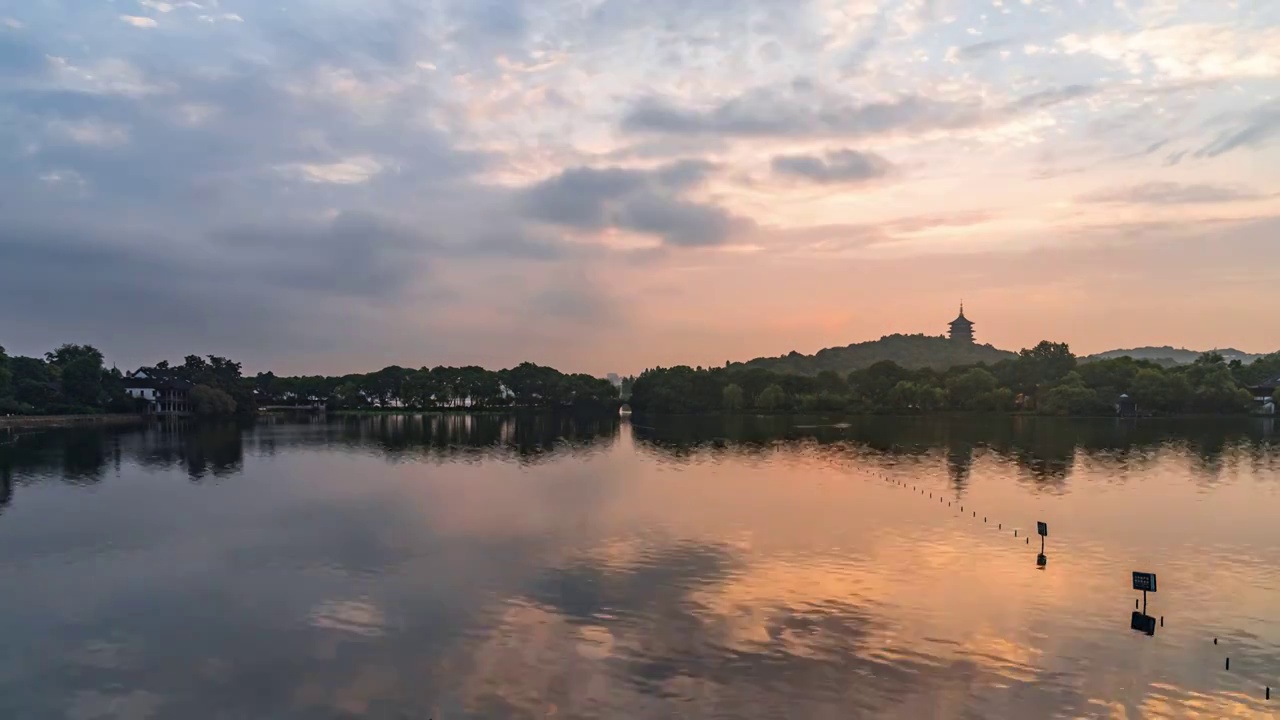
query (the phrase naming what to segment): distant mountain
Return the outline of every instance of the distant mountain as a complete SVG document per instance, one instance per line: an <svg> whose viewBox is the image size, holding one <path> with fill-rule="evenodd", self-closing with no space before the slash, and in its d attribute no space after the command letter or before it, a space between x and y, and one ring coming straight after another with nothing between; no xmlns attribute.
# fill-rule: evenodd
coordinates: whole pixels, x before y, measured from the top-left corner
<svg viewBox="0 0 1280 720"><path fill-rule="evenodd" d="M930 368L942 370L953 366L983 363L993 364L1000 361L1017 357L1016 353L997 349L989 345L963 344L938 336L894 334L877 340L821 350L813 355L803 355L797 352L774 358L759 358L743 363L731 363L730 368L759 368L776 372L801 375L815 375L823 371L832 370L842 375L888 360L910 369Z"/></svg>
<svg viewBox="0 0 1280 720"><path fill-rule="evenodd" d="M1114 350L1096 354L1082 359L1084 362L1125 357L1130 357L1136 360L1149 360L1167 367L1176 365L1191 364L1207 351L1196 351L1183 348L1174 348L1170 346L1156 347L1148 347ZM1219 353L1228 361L1238 359L1247 365L1264 355L1248 353L1232 348L1210 351Z"/></svg>

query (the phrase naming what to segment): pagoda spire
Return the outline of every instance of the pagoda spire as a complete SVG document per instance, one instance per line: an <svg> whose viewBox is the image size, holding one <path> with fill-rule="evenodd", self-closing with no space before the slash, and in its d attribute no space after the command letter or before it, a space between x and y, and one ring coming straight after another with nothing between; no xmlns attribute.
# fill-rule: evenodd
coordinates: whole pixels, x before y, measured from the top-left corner
<svg viewBox="0 0 1280 720"><path fill-rule="evenodd" d="M974 338L973 333L974 323L966 318L964 314L964 309L963 300L960 301L960 311L958 317L950 323L949 337L954 341L966 344L970 344L974 343Z"/></svg>

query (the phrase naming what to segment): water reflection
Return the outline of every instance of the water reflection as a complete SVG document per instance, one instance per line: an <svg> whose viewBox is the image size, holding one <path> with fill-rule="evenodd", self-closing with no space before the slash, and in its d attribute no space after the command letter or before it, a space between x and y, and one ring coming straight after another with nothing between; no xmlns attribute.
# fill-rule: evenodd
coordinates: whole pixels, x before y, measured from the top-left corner
<svg viewBox="0 0 1280 720"><path fill-rule="evenodd" d="M196 424L41 434L0 450L0 638L0 717L175 718L208 717L333 718L372 717L496 718L1221 717L1262 714L1264 681L1280 664L1280 627L1272 617L1280 579L1280 530L1269 520L1278 492L1275 438L1265 423L1064 422L1025 418L650 418L633 425L547 416L422 415L296 421L267 417L250 426ZM1172 620L1150 639L1120 626L1134 605L1127 574L1134 566L1162 573L1159 614ZM1053 562L1034 569L1036 519L1053 524ZM1234 672L1220 672L1228 648Z"/></svg>

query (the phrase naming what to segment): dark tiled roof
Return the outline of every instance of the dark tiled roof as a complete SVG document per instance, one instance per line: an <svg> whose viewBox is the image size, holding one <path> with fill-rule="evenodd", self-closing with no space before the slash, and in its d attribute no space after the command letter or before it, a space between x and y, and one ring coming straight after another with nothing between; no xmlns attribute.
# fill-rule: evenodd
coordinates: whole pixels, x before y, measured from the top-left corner
<svg viewBox="0 0 1280 720"><path fill-rule="evenodd" d="M158 389L189 390L194 387L194 383L189 381L177 378L163 378L159 377L145 378L133 378L131 377L122 379L123 386L128 389Z"/></svg>

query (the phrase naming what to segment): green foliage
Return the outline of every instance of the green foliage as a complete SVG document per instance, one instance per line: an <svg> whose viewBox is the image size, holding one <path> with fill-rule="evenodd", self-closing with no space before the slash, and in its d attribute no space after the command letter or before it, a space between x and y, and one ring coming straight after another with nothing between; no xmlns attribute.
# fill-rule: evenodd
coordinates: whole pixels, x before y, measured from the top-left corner
<svg viewBox="0 0 1280 720"><path fill-rule="evenodd" d="M981 368L973 368L960 375L951 378L946 382L947 394L954 407L965 410L994 410L997 403L992 394L999 386L997 378L991 373Z"/></svg>
<svg viewBox="0 0 1280 720"><path fill-rule="evenodd" d="M941 371L926 367L911 369L886 360L849 373L841 388L840 375L827 371L811 376L777 373L740 364L706 370L683 367L647 370L634 382L631 407L638 413L693 413L735 410L740 389L744 404L768 413L794 409L805 412L909 413L945 411L1008 412L1018 409L1058 415L1114 415L1120 394L1129 394L1142 414L1209 413L1238 413L1250 410L1253 404L1232 372L1250 373L1250 365L1236 367L1212 357L1194 365L1168 369L1150 361L1123 357L1080 364L1065 344L1045 342L994 365L953 367Z"/></svg>
<svg viewBox="0 0 1280 720"><path fill-rule="evenodd" d="M786 391L779 384L772 384L767 387L757 396L755 404L757 408L767 412L771 412L781 409L787 401Z"/></svg>
<svg viewBox="0 0 1280 720"><path fill-rule="evenodd" d="M1187 378L1179 373L1166 371L1157 367L1140 370L1136 375L1129 393L1139 404L1140 410L1164 414L1171 414L1184 411L1191 392Z"/></svg>
<svg viewBox="0 0 1280 720"><path fill-rule="evenodd" d="M879 340L849 345L845 347L824 349L811 356L794 352L784 356L773 358L758 358L745 363L730 363L725 370L759 369L781 374L816 376L825 371L830 371L839 376L845 376L854 371L866 369L879 362L891 362L900 367L913 370L927 368L942 370L957 366L970 366L981 363L994 363L1015 357L1013 353L997 349L988 345L972 345L955 343L942 336L908 335L885 336ZM836 388L825 388L832 392L844 392Z"/></svg>
<svg viewBox="0 0 1280 720"><path fill-rule="evenodd" d="M4 346L0 346L0 398L4 398L8 396L11 389L12 373L9 368L9 359L3 347Z"/></svg>
<svg viewBox="0 0 1280 720"><path fill-rule="evenodd" d="M725 387L722 393L724 410L731 412L738 412L743 408L745 400L744 392L739 385L731 383Z"/></svg>
<svg viewBox="0 0 1280 720"><path fill-rule="evenodd" d="M209 417L230 416L235 414L237 409L237 403L229 394L221 390L205 385L197 385L191 390L189 398L196 416Z"/></svg>
<svg viewBox="0 0 1280 720"><path fill-rule="evenodd" d="M1231 369L1226 365L1221 355L1213 355L1204 358L1183 371L1192 390L1191 403L1191 410L1198 413L1210 413L1214 414L1244 412L1250 409L1253 403L1252 395L1246 390L1238 386L1234 379Z"/></svg>
<svg viewBox="0 0 1280 720"><path fill-rule="evenodd" d="M1115 414L1113 407L1102 399L1097 390L1087 386L1081 374L1073 371L1067 374L1062 382L1048 391L1040 407L1041 412L1045 414L1082 416Z"/></svg>

